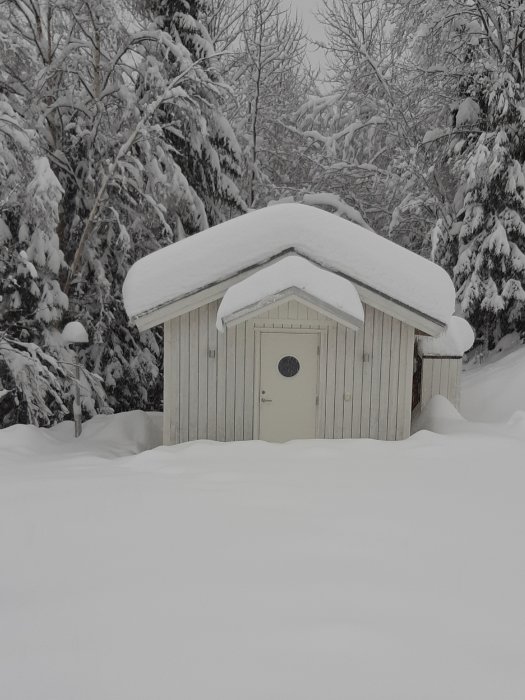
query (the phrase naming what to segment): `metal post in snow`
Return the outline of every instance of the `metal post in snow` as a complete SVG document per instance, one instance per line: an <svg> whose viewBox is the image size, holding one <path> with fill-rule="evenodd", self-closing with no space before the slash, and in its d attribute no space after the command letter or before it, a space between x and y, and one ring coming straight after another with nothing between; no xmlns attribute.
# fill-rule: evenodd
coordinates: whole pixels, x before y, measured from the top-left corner
<svg viewBox="0 0 525 700"><path fill-rule="evenodd" d="M67 323L62 332L62 338L65 345L72 346L75 374L73 409L74 424L75 430L75 437L80 437L82 430L82 415L80 391L80 367L78 359L78 347L87 344L89 341L87 333L83 325L77 321Z"/></svg>
<svg viewBox="0 0 525 700"><path fill-rule="evenodd" d="M76 351L74 351L75 371L75 396L73 404L73 412L75 428L75 437L80 437L82 430L82 414L80 396L80 368L78 360L78 355Z"/></svg>

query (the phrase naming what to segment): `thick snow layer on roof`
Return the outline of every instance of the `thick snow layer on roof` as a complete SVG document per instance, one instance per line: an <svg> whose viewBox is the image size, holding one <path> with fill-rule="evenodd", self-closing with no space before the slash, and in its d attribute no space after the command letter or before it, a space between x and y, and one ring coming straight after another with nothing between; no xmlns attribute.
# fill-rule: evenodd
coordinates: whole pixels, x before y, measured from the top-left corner
<svg viewBox="0 0 525 700"><path fill-rule="evenodd" d="M361 325L364 319L364 310L356 289L353 284L343 277L323 269L298 256L291 255L268 267L261 269L228 289L220 305L217 316L217 328L223 332L227 319L248 308L262 307L279 299L283 292L292 288L302 291L326 305L332 310L340 312Z"/></svg>
<svg viewBox="0 0 525 700"><path fill-rule="evenodd" d="M418 346L420 354L424 356L455 357L460 357L471 348L474 342L475 338L474 332L469 323L464 319L459 317L453 316L448 323L446 331L439 336L434 338L428 337L420 337L418 340Z"/></svg>
<svg viewBox="0 0 525 700"><path fill-rule="evenodd" d="M124 304L129 317L133 319L220 281L226 280L243 270L266 262L286 251L295 252L330 270L349 276L353 281L369 287L433 319L447 323L454 311L455 294L452 282L446 272L431 262L358 225L317 208L299 204L282 204L255 211L223 223L152 253L133 265L124 283Z"/></svg>

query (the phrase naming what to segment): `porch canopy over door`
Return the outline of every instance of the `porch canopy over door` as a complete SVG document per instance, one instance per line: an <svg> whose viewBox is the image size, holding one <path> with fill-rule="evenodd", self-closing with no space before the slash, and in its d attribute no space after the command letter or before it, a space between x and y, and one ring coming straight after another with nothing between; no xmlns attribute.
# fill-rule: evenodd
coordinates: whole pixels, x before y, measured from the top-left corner
<svg viewBox="0 0 525 700"><path fill-rule="evenodd" d="M299 301L321 313L325 316L355 331L362 327L364 320L364 309L357 290L351 282L335 273L323 269L299 256L289 255L278 262L261 269L229 288L221 301L217 316L217 328L221 333L227 326L234 326L287 301Z"/></svg>

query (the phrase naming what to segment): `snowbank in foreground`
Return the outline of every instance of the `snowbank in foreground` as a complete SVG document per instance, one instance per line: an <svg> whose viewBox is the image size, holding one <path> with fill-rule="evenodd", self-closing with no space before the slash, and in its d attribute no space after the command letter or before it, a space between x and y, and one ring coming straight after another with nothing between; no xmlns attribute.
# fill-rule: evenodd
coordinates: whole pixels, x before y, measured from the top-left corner
<svg viewBox="0 0 525 700"><path fill-rule="evenodd" d="M162 442L162 414L133 411L112 415L99 415L84 423L82 434L78 439L74 439L74 425L72 421L66 421L49 429L37 428L33 426L17 425L0 430L0 467L18 466L26 462L43 461L55 461L65 455L72 457L76 456L100 459L107 459L131 455L159 446Z"/></svg>
<svg viewBox="0 0 525 700"><path fill-rule="evenodd" d="M201 442L133 454L158 440L159 418L135 413L90 420L80 441L73 440L71 424L47 431L21 427L0 432L0 697L12 700L174 699L289 700L394 699L413 700L522 700L525 694L525 576L524 441L498 434L438 435L423 431L403 443L384 443L366 440L297 442L285 444ZM434 412L454 422L460 420L443 405Z"/></svg>

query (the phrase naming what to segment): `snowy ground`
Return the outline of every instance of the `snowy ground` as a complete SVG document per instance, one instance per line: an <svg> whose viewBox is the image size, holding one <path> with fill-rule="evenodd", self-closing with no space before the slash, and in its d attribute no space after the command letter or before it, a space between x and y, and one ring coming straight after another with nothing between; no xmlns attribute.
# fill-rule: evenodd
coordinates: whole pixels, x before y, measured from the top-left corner
<svg viewBox="0 0 525 700"><path fill-rule="evenodd" d="M507 353L503 352L500 360L497 356L492 357L487 363L472 367L464 376L463 387L462 412L467 419L491 422L504 422L509 420L516 411L525 411L525 346Z"/></svg>
<svg viewBox="0 0 525 700"><path fill-rule="evenodd" d="M522 700L525 696L525 419L518 414L504 425L469 424L438 400L420 423L436 431L423 430L404 443L361 441L303 442L284 445L195 443L185 446L153 449L160 437L160 417L136 413L89 421L81 439L73 441L71 423L48 431L19 426L0 432L0 698L8 700L342 700ZM472 419L486 418L490 411L525 410L525 394L510 391L525 375L525 353L521 350L466 377L466 403Z"/></svg>

